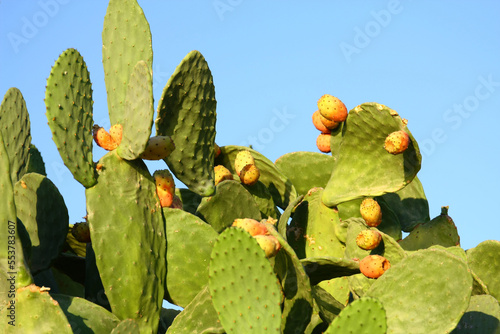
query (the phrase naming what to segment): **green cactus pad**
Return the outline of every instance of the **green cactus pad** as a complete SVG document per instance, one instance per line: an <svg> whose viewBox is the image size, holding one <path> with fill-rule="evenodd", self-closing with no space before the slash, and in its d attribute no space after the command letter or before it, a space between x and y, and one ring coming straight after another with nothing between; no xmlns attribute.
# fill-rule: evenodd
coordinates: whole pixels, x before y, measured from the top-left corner
<svg viewBox="0 0 500 334"><path fill-rule="evenodd" d="M32 245L30 264L30 268L34 274L49 267L62 250L68 232L69 224L69 220L68 211L63 198L54 184L46 177L37 173L27 173L14 185L14 193L18 217L23 223L30 236Z"/></svg>
<svg viewBox="0 0 500 334"><path fill-rule="evenodd" d="M493 297L489 295L479 295L475 296L471 296L469 306L466 312L463 316L455 329L450 333L453 334L477 333L490 334L496 334L500 333L500 306L497 300Z"/></svg>
<svg viewBox="0 0 500 334"><path fill-rule="evenodd" d="M342 139L344 126L345 122L341 122L338 127L331 131L330 136L330 143L331 155L335 158L333 159L337 160Z"/></svg>
<svg viewBox="0 0 500 334"><path fill-rule="evenodd" d="M109 310L111 310L110 304L108 298L105 293L101 278L97 266L95 253L92 247L92 243L88 243L86 247L85 270L85 278L84 282L85 290L85 299L86 299Z"/></svg>
<svg viewBox="0 0 500 334"><path fill-rule="evenodd" d="M211 226L202 221L197 217L184 211L176 209L163 208L166 228L167 243L166 262L167 268L166 287L167 301L185 308L204 286L208 284L208 265L213 245L218 235Z"/></svg>
<svg viewBox="0 0 500 334"><path fill-rule="evenodd" d="M197 210L196 215L200 217L212 226L214 230L220 233L226 228L231 225L236 218L251 218L260 221L262 217L259 209L252 196L239 182L231 180L226 180L217 185L215 196L203 198Z"/></svg>
<svg viewBox="0 0 500 334"><path fill-rule="evenodd" d="M267 223L269 233L277 238L282 248L275 257L274 269L281 282L284 297L281 327L283 333L301 333L308 327L313 310L313 301L310 281L301 262L292 248L275 228Z"/></svg>
<svg viewBox="0 0 500 334"><path fill-rule="evenodd" d="M201 196L188 189L184 188L176 188L175 191L175 195L177 195L181 200L183 204L183 210L192 214L195 214L197 209L200 204L202 200Z"/></svg>
<svg viewBox="0 0 500 334"><path fill-rule="evenodd" d="M46 290L45 291L31 283L31 285L18 289L16 293L15 302L14 322L15 326L8 325L7 322L9 311L5 306L0 313L5 331L4 334L13 333L54 333L69 334L73 333L69 322L59 305L57 301L52 298Z"/></svg>
<svg viewBox="0 0 500 334"><path fill-rule="evenodd" d="M338 211L324 205L321 200L323 193L323 189L317 188L308 193L297 207L290 225L290 228L301 229L303 237L298 239L290 238L288 243L293 247L299 258L331 256L339 258L343 257L344 251L344 246L337 238L335 232L335 225L340 224Z"/></svg>
<svg viewBox="0 0 500 334"><path fill-rule="evenodd" d="M277 283L277 278L269 261L255 239L242 229L230 228L221 233L212 250L209 272L209 288L213 304L218 313L222 325L227 333L263 333L270 332L275 333L279 332L281 317L280 303L281 299L281 292Z"/></svg>
<svg viewBox="0 0 500 334"><path fill-rule="evenodd" d="M382 303L387 313L387 333L418 333L439 334L448 332L455 328L468 306L472 289L472 278L466 262L447 251L438 249L426 249L413 253L394 265L375 281L365 295L379 299Z"/></svg>
<svg viewBox="0 0 500 334"><path fill-rule="evenodd" d="M334 298L333 296L324 289L317 285L312 287L312 295L314 299L316 305L317 305L320 317L324 320L325 323L330 324L335 318L342 310L345 306Z"/></svg>
<svg viewBox="0 0 500 334"><path fill-rule="evenodd" d="M173 174L191 190L202 196L211 196L215 189L214 180L214 159L215 155L214 148L215 139L216 109L215 90L211 72L205 59L199 51L190 51L177 67L164 88L158 107L158 117L155 122L157 135L170 136L175 144L176 148L165 160Z"/></svg>
<svg viewBox="0 0 500 334"><path fill-rule="evenodd" d="M12 183L13 185L27 172L29 157L29 151L31 142L30 121L25 101L19 89L13 87L7 91L0 105L0 132L5 140L4 144L9 158Z"/></svg>
<svg viewBox="0 0 500 334"><path fill-rule="evenodd" d="M20 236L20 225L17 221L13 187L11 177L9 160L3 140L2 134L0 132L0 192L2 195L0 198L0 242L7 247L0 248L0 305L4 305L12 299L9 295L12 289L11 275L15 275L15 288L19 288L32 283L33 279L29 271L27 261L24 254ZM16 259L15 263L9 262L12 252L15 252Z"/></svg>
<svg viewBox="0 0 500 334"><path fill-rule="evenodd" d="M146 166L140 158L132 161L120 159L114 150L100 159L101 168L98 176L99 182L93 187L86 189L88 221L90 225L92 247L95 252L97 266L113 313L121 319L136 319L141 331L156 332L164 293L164 282L166 274L165 259L166 240L163 220L156 191L155 183Z"/></svg>
<svg viewBox="0 0 500 334"><path fill-rule="evenodd" d="M167 330L167 334L207 334L226 333L220 322L216 311L213 305L209 289L207 284L183 310L180 314L176 316L172 324Z"/></svg>
<svg viewBox="0 0 500 334"><path fill-rule="evenodd" d="M416 226L409 235L399 242L400 246L407 251L410 251L427 248L433 245L440 245L445 247L460 246L460 238L458 234L457 229L452 219L448 215L448 207L443 207L440 215L428 222Z"/></svg>
<svg viewBox="0 0 500 334"><path fill-rule="evenodd" d="M69 322L74 333L90 334L95 333L109 333L117 326L120 321L116 316L107 310L85 299L61 294L51 294L52 298L58 302Z"/></svg>
<svg viewBox="0 0 500 334"><path fill-rule="evenodd" d="M70 48L63 52L59 57L52 69L48 79L45 95L46 115L53 139L64 163L71 172L74 178L86 188L93 186L96 182L92 157L92 149L93 139L92 135L93 117L92 85L90 80L90 76L83 58L77 50Z"/></svg>
<svg viewBox="0 0 500 334"><path fill-rule="evenodd" d="M84 286L78 282L74 281L72 278L56 268L52 267L50 269L59 289L60 293L63 294L76 297L84 298L85 294L84 290Z"/></svg>
<svg viewBox="0 0 500 334"><path fill-rule="evenodd" d="M125 103L126 107L122 116L123 123L119 123L123 126L122 140L120 144L117 148L118 155L124 159L131 160L138 158L140 154L144 152L151 134L151 129L153 124L154 110L153 102L152 79L149 65L144 61L140 60L135 66L131 74L128 85L127 96Z"/></svg>
<svg viewBox="0 0 500 334"><path fill-rule="evenodd" d="M162 308L161 312L159 325L158 334L165 334L167 330L172 324L174 320L181 311L182 310L172 309L168 309Z"/></svg>
<svg viewBox="0 0 500 334"><path fill-rule="evenodd" d="M417 143L403 121L395 111L383 105L375 103L364 103L350 111L344 125L342 140L340 144L338 156L323 196L323 202L330 207L335 206L343 202L366 196L378 196L386 193L398 191L411 182L420 169L421 157ZM404 130L410 136L410 143L407 150L403 154L394 155L387 152L384 148L385 139L391 132Z"/></svg>
<svg viewBox="0 0 500 334"><path fill-rule="evenodd" d="M266 186L262 182L258 181L252 185L246 185L242 183L242 185L252 196L260 211L263 218L271 217L272 218L277 219L279 213L276 208L274 201L271 194Z"/></svg>
<svg viewBox="0 0 500 334"><path fill-rule="evenodd" d="M123 124L127 114L126 107L126 102L128 86L134 67L141 60L145 61L147 65L149 73L152 73L152 64L153 60L152 43L150 28L142 10L136 0L110 0L108 4L107 11L104 20L102 35L102 59L105 77L104 76L108 100L108 109L111 125L118 124Z"/></svg>
<svg viewBox="0 0 500 334"><path fill-rule="evenodd" d="M227 168L234 174L237 174L234 165L236 156L240 151L245 150L250 151L256 165L260 171L260 176L259 180L268 188L273 198L275 204L279 207L284 210L288 205L292 201L297 197L297 193L291 181L275 166L273 162L260 153L247 147L241 146L230 145L221 147L221 153L216 160L216 165L223 165Z"/></svg>
<svg viewBox="0 0 500 334"><path fill-rule="evenodd" d="M364 297L353 302L343 309L337 317L333 321L328 328L325 334L346 334L350 333L363 334L385 334L387 329L386 316L386 312L381 302L374 298Z"/></svg>
<svg viewBox="0 0 500 334"><path fill-rule="evenodd" d="M327 257L315 257L313 258L307 258L300 260L306 272L310 279L312 285L315 285L322 281L344 276L348 276L360 273L359 268L359 262L343 258Z"/></svg>
<svg viewBox="0 0 500 334"><path fill-rule="evenodd" d="M34 172L47 176L44 162L40 152L35 145L31 144L30 146L29 153L28 166L26 172L29 173Z"/></svg>
<svg viewBox="0 0 500 334"><path fill-rule="evenodd" d="M275 162L276 167L285 175L287 176L294 186L298 194L307 195L308 190L315 187L325 187L330 178L335 159L331 156L315 152L292 152L279 157Z"/></svg>
<svg viewBox="0 0 500 334"><path fill-rule="evenodd" d="M124 319L112 330L110 334L140 334L140 328L136 320L132 319Z"/></svg>
<svg viewBox="0 0 500 334"><path fill-rule="evenodd" d="M429 221L429 205L427 200L421 183L417 176L416 176L410 184L395 193L389 193L377 198L381 205L384 203L395 213L398 218L401 228L405 232L410 232L417 224Z"/></svg>
<svg viewBox="0 0 500 334"><path fill-rule="evenodd" d="M467 253L467 261L471 269L481 280L487 287L490 294L498 300L500 301L500 282L498 278L500 277L500 260L498 255L500 254L500 241L492 240L487 240L482 242L475 247L468 250Z"/></svg>
<svg viewBox="0 0 500 334"><path fill-rule="evenodd" d="M277 229L278 231L285 240L287 240L287 229L289 221L293 211L294 211L296 206L303 200L304 196L305 195L300 195L292 201L291 201L287 207L280 216Z"/></svg>
<svg viewBox="0 0 500 334"><path fill-rule="evenodd" d="M68 249L68 248L75 254L81 257L85 257L86 253L86 243L80 242L75 239L75 238L71 233L74 224L70 224L66 238L65 248Z"/></svg>

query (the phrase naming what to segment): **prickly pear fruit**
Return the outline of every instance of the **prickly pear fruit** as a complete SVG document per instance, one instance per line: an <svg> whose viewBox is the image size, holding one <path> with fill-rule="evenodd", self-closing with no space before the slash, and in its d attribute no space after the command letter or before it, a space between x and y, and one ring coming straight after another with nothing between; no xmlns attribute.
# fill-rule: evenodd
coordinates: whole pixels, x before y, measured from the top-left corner
<svg viewBox="0 0 500 334"><path fill-rule="evenodd" d="M360 261L360 270L362 274L369 278L373 278L375 279L379 277L391 267L390 263L385 257L378 255L368 255Z"/></svg>
<svg viewBox="0 0 500 334"><path fill-rule="evenodd" d="M183 210L183 204L181 198L174 194L171 206L170 207L174 209L178 209Z"/></svg>
<svg viewBox="0 0 500 334"><path fill-rule="evenodd" d="M320 133L316 140L316 144L319 150L324 153L328 153L331 152L331 148L330 144L331 136L330 134Z"/></svg>
<svg viewBox="0 0 500 334"><path fill-rule="evenodd" d="M225 180L233 180L233 176L231 172L225 167L222 165L218 165L214 167L214 181L215 185L217 185L221 182Z"/></svg>
<svg viewBox="0 0 500 334"><path fill-rule="evenodd" d="M356 244L361 248L365 250L371 250L376 248L380 243L382 239L381 235L378 231L374 230L362 230L358 235L356 239Z"/></svg>
<svg viewBox="0 0 500 334"><path fill-rule="evenodd" d="M238 152L235 159L235 169L238 175L239 176L242 169L247 165L255 165L255 162L253 157L252 156L250 151L246 150L241 150L243 151Z"/></svg>
<svg viewBox="0 0 500 334"><path fill-rule="evenodd" d="M175 145L171 137L167 136L154 136L149 139L146 148L142 154L140 154L140 158L147 160L160 160L165 158L169 156L171 152L175 149Z"/></svg>
<svg viewBox="0 0 500 334"><path fill-rule="evenodd" d="M397 131L393 132L387 136L385 140L384 147L386 151L392 154L399 154L405 151L408 147L410 139L409 140L409 136L405 131L399 130L401 131Z"/></svg>
<svg viewBox="0 0 500 334"><path fill-rule="evenodd" d="M327 128L325 124L322 122L321 117L325 118L319 113L319 109L312 114L312 120L313 124L317 130L321 131L321 133L330 133L331 131L331 130Z"/></svg>
<svg viewBox="0 0 500 334"><path fill-rule="evenodd" d="M261 235L265 235L269 234L269 233L266 226L256 220L249 218L238 218L233 221L232 226L241 228L248 232L251 236Z"/></svg>
<svg viewBox="0 0 500 334"><path fill-rule="evenodd" d="M93 129L93 137L96 144L104 149L109 151L113 150L117 148L119 144L113 138L104 128L96 124L94 124Z"/></svg>
<svg viewBox="0 0 500 334"><path fill-rule="evenodd" d="M157 193L160 200L161 207L171 207L173 202L174 195L175 189L175 185L173 177L171 173L166 169L162 170L157 170L153 173L154 181L155 179L156 189Z"/></svg>
<svg viewBox="0 0 500 334"><path fill-rule="evenodd" d="M271 235L257 235L253 237L257 240L257 241L259 245L264 251L266 255L266 258L270 258L276 256L281 247L281 246L277 238Z"/></svg>
<svg viewBox="0 0 500 334"><path fill-rule="evenodd" d="M80 223L75 223L71 229L71 233L76 240L80 242L87 243L91 242L90 235L89 225L88 222L82 222Z"/></svg>
<svg viewBox="0 0 500 334"><path fill-rule="evenodd" d="M326 118L333 121L338 122L343 122L347 117L347 109L344 103L339 99L329 94L325 94L319 99L317 103L319 112Z"/></svg>
<svg viewBox="0 0 500 334"><path fill-rule="evenodd" d="M221 148L215 143L214 142L214 146L215 158L217 158L221 153Z"/></svg>
<svg viewBox="0 0 500 334"><path fill-rule="evenodd" d="M113 139L117 144L118 146L121 142L122 138L123 128L121 124L116 124L112 126L111 125L109 132L109 133Z"/></svg>
<svg viewBox="0 0 500 334"><path fill-rule="evenodd" d="M251 185L255 184L258 180L260 176L260 171L258 168L255 164L249 164L244 166L239 175L240 177L241 182L246 185Z"/></svg>
<svg viewBox="0 0 500 334"><path fill-rule="evenodd" d="M340 122L336 122L332 120L328 120L328 119L324 117L320 114L320 120L323 125L330 131L335 129L339 126Z"/></svg>
<svg viewBox="0 0 500 334"><path fill-rule="evenodd" d="M379 225L382 221L382 212L380 206L374 199L370 198L365 198L360 206L360 212L362 217L365 221L367 225L371 227L375 227Z"/></svg>

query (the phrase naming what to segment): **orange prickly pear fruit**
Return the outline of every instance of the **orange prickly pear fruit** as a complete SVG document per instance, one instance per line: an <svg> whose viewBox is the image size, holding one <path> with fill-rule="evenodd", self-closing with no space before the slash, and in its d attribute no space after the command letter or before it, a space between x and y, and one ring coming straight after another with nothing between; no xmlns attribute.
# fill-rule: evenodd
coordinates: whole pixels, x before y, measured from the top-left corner
<svg viewBox="0 0 500 334"><path fill-rule="evenodd" d="M249 218L238 218L233 221L232 226L241 228L248 232L251 236L262 235L266 235L269 233L267 227L263 224L259 222L256 220Z"/></svg>
<svg viewBox="0 0 500 334"><path fill-rule="evenodd" d="M171 206L169 207L176 209L183 209L183 205L182 201L178 196L174 194Z"/></svg>
<svg viewBox="0 0 500 334"><path fill-rule="evenodd" d="M96 144L106 150L111 151L117 148L119 144L115 141L111 135L102 127L96 124L94 124L93 129L93 137Z"/></svg>
<svg viewBox="0 0 500 334"><path fill-rule="evenodd" d="M356 244L361 248L365 250L371 250L376 248L380 243L382 239L381 235L378 231L374 230L362 230L358 235L356 239Z"/></svg>
<svg viewBox="0 0 500 334"><path fill-rule="evenodd" d="M241 182L246 185L251 185L255 184L258 180L260 176L260 171L258 168L255 164L249 164L244 166L239 175L240 177Z"/></svg>
<svg viewBox="0 0 500 334"><path fill-rule="evenodd" d="M87 243L91 242L90 235L89 225L88 222L82 222L80 223L75 223L71 229L71 233L73 236L78 242Z"/></svg>
<svg viewBox="0 0 500 334"><path fill-rule="evenodd" d="M382 212L380 206L374 199L370 198L365 198L360 206L360 212L362 217L365 221L367 225L371 227L375 227L379 225L382 221Z"/></svg>
<svg viewBox="0 0 500 334"><path fill-rule="evenodd" d="M317 130L321 131L321 133L330 133L331 131L331 130L327 128L325 124L322 122L321 117L325 118L319 113L319 109L312 114L312 120L313 124Z"/></svg>
<svg viewBox="0 0 500 334"><path fill-rule="evenodd" d="M239 176L242 169L247 165L255 165L255 162L253 157L252 156L250 151L246 150L241 150L243 151L238 152L235 159L235 168L236 172Z"/></svg>
<svg viewBox="0 0 500 334"><path fill-rule="evenodd" d="M398 154L404 152L408 147L410 139L408 134L404 131L400 130L401 131L397 131L393 132L387 136L385 140L384 147L386 151L392 154Z"/></svg>
<svg viewBox="0 0 500 334"><path fill-rule="evenodd" d="M336 122L343 122L347 117L347 109L344 103L339 99L329 94L325 94L318 100L317 104L319 112L327 119Z"/></svg>
<svg viewBox="0 0 500 334"><path fill-rule="evenodd" d="M389 261L385 257L378 255L368 255L360 261L360 270L362 274L369 278L373 278L375 279L379 277L388 270L391 266Z"/></svg>
<svg viewBox="0 0 500 334"><path fill-rule="evenodd" d="M140 154L140 158L147 160L158 160L163 159L169 156L171 152L175 149L175 145L171 137L167 136L154 136L149 139L146 148L142 154Z"/></svg>
<svg viewBox="0 0 500 334"><path fill-rule="evenodd" d="M331 148L330 144L331 136L330 134L320 133L316 140L316 144L319 150L324 153L328 153L331 152Z"/></svg>
<svg viewBox="0 0 500 334"><path fill-rule="evenodd" d="M276 255L281 248L281 246L277 238L271 235L256 235L254 237L258 243L259 245L264 251L266 255L266 258L270 258L276 256Z"/></svg>
<svg viewBox="0 0 500 334"><path fill-rule="evenodd" d="M117 144L118 146L121 142L122 138L123 128L121 124L116 124L110 127L109 133L113 139Z"/></svg>
<svg viewBox="0 0 500 334"><path fill-rule="evenodd" d="M221 182L225 180L233 180L233 176L231 172L225 167L222 165L218 165L214 167L214 181L215 185L217 185Z"/></svg>
<svg viewBox="0 0 500 334"><path fill-rule="evenodd" d="M156 187L156 191L159 198L161 207L171 207L173 203L174 198L175 186L174 180L172 174L166 169L162 170L158 170L154 172L153 176L155 181Z"/></svg>
<svg viewBox="0 0 500 334"><path fill-rule="evenodd" d="M221 153L221 149L215 142L214 144L215 158L217 158Z"/></svg>

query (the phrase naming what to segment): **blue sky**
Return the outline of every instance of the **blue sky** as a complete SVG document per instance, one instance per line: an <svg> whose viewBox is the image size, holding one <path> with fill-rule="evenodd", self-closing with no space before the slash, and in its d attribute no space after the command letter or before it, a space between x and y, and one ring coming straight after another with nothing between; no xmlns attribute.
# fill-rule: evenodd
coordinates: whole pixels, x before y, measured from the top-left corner
<svg viewBox="0 0 500 334"><path fill-rule="evenodd" d="M463 248L470 248L487 239L500 240L500 220L496 211L499 202L496 190L500 189L498 131L500 104L500 2L496 1L273 1L216 0L202 1L144 1L139 1L151 26L154 56L153 73L155 100L159 99L163 87L179 62L190 50L197 49L205 56L213 74L218 104L217 143L221 145L251 145L273 161L285 153L296 151L316 151L315 140L318 133L310 122L318 98L325 93L337 96L351 109L364 102L378 102L393 108L409 121L409 128L419 143L423 156L422 170L418 173L429 201L432 218L440 213L440 207L446 205L459 230ZM32 1L0 0L0 90L2 97L10 86L22 90L31 117L33 142L40 150L45 161L49 178L57 185L68 206L71 222L81 221L85 213L84 189L64 166L51 137L45 116L44 95L46 80L55 61L61 52L70 47L78 49L89 67L94 93L94 121L109 128L101 55L101 34L107 1L48 0ZM94 147L95 160L105 154L101 148ZM161 162L150 164L151 171L166 166Z"/></svg>

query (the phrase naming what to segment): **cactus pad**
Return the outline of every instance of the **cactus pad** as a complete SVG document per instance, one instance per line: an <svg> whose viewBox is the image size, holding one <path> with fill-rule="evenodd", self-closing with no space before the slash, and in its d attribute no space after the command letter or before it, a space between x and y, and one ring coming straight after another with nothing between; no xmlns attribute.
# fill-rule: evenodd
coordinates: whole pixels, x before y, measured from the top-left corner
<svg viewBox="0 0 500 334"><path fill-rule="evenodd" d="M500 241L492 240L487 240L482 242L475 247L467 251L467 261L471 269L481 280L487 287L490 294L500 301L500 282L497 277L500 277L500 260L498 255L500 254Z"/></svg>

